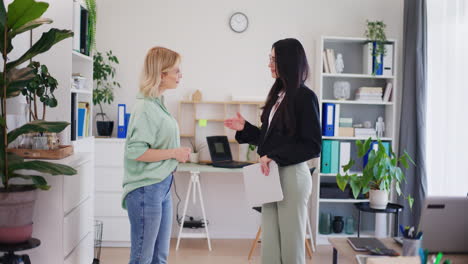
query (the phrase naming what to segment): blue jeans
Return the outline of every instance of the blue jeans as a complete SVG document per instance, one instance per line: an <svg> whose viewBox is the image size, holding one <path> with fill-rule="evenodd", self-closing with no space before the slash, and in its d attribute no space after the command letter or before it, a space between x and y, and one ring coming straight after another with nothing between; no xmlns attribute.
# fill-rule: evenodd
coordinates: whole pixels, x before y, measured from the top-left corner
<svg viewBox="0 0 468 264"><path fill-rule="evenodd" d="M126 198L127 209L131 227L131 247L130 264L166 264L169 252L172 221L172 199L170 191L173 177L172 174L161 182L151 185L139 188L129 193Z"/></svg>

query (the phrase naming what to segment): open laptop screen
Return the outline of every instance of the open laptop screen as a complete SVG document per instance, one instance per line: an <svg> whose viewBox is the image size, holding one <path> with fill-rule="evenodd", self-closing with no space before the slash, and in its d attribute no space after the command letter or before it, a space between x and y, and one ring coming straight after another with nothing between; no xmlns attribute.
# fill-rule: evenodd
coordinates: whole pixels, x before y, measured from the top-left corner
<svg viewBox="0 0 468 264"><path fill-rule="evenodd" d="M207 141L210 153L211 158L213 162L228 161L232 161L232 156L228 140L229 139L225 136L209 136L211 137L207 137Z"/></svg>

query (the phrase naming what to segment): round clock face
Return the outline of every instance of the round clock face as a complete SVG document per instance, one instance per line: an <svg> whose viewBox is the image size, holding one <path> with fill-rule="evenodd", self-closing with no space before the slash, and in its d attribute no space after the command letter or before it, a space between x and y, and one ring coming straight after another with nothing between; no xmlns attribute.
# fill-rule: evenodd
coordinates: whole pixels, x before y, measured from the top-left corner
<svg viewBox="0 0 468 264"><path fill-rule="evenodd" d="M248 25L248 19L246 15L240 12L237 12L232 15L229 22L231 29L235 32L239 33L243 32L247 29Z"/></svg>

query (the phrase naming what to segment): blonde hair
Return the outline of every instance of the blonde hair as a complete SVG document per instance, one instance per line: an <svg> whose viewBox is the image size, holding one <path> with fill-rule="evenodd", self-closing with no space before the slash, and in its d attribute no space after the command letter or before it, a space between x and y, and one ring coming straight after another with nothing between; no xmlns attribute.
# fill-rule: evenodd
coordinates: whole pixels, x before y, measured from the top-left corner
<svg viewBox="0 0 468 264"><path fill-rule="evenodd" d="M180 62L181 57L178 53L169 49L162 47L152 47L148 52L145 58L143 69L142 71L139 91L146 97L156 97L160 96L161 75L169 70L173 67Z"/></svg>

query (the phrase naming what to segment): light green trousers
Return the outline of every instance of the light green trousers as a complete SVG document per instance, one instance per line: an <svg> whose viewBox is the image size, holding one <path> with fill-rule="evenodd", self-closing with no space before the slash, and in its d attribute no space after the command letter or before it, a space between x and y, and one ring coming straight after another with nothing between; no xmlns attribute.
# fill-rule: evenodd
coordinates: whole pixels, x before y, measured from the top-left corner
<svg viewBox="0 0 468 264"><path fill-rule="evenodd" d="M305 264L305 244L307 213L307 205L312 189L312 179L307 162L296 164L279 168L280 180L284 197L283 201L265 204L262 207L262 247L261 252L262 264Z"/></svg>

